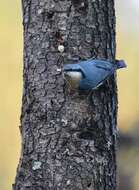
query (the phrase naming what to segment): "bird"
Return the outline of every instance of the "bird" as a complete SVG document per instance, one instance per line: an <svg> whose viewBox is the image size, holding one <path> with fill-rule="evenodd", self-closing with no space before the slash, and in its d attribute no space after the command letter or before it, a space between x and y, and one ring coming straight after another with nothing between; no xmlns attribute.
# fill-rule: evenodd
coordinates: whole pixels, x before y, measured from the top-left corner
<svg viewBox="0 0 139 190"><path fill-rule="evenodd" d="M89 60L81 61L76 63L66 64L64 66L64 73L65 77L69 84L72 89L87 90L93 90L98 89L98 87L102 85L109 77L115 73L117 69L125 68L126 66L126 64L124 60L118 60L112 61L100 59L87 59Z"/></svg>

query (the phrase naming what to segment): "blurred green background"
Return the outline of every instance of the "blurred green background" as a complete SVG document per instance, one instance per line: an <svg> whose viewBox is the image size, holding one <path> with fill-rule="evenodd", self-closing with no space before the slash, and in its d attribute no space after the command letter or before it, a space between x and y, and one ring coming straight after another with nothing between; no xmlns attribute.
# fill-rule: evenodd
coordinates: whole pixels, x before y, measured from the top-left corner
<svg viewBox="0 0 139 190"><path fill-rule="evenodd" d="M0 190L11 190L11 185L14 181L17 165L20 153L20 135L18 126L20 125L20 120L19 122L20 115L22 92L22 64L23 50L22 23L21 0L5 0L0 2ZM139 95L139 79L138 75L139 67L139 20L139 0L121 0L123 1L117 0L116 3L117 27L117 58L125 59L128 65L128 68L118 73L119 104L118 125L125 135L128 134L129 137L132 132L132 136L137 135L139 122L138 113L139 115L139 103L138 99ZM139 190L139 172L138 174L139 166L135 163L139 163L139 147L134 145L132 146L126 146L120 149L118 161L120 167L120 171L129 177L133 183L132 190Z"/></svg>

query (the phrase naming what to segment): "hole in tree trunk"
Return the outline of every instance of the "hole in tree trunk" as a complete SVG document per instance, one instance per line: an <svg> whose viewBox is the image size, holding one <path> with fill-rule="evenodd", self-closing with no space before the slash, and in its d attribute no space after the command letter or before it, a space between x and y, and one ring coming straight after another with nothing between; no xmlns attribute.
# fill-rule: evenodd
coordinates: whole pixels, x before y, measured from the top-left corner
<svg viewBox="0 0 139 190"><path fill-rule="evenodd" d="M51 11L47 13L47 18L50 19L53 17L54 13L55 12Z"/></svg>
<svg viewBox="0 0 139 190"><path fill-rule="evenodd" d="M52 99L51 102L52 106L54 103L54 101Z"/></svg>
<svg viewBox="0 0 139 190"><path fill-rule="evenodd" d="M91 182L87 185L88 189L91 185Z"/></svg>
<svg viewBox="0 0 139 190"><path fill-rule="evenodd" d="M86 0L72 0L73 5L74 5L76 10L79 11L83 11L87 9L88 7L88 1Z"/></svg>
<svg viewBox="0 0 139 190"><path fill-rule="evenodd" d="M89 131L86 131L82 132L78 134L78 138L88 140L94 140L94 134Z"/></svg>
<svg viewBox="0 0 139 190"><path fill-rule="evenodd" d="M58 39L60 39L61 38L60 31L56 31L55 33L55 37Z"/></svg>

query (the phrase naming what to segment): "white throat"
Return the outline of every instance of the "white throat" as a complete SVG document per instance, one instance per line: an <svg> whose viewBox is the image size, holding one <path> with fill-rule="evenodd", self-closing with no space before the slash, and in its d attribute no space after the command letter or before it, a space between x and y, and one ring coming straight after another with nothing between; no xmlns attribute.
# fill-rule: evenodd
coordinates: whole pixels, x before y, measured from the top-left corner
<svg viewBox="0 0 139 190"><path fill-rule="evenodd" d="M79 86L79 84L82 78L82 73L77 71L74 72L70 71L68 72L66 72L65 75L66 78L68 83L71 88L78 88Z"/></svg>
<svg viewBox="0 0 139 190"><path fill-rule="evenodd" d="M72 80L76 80L77 81L81 80L82 76L81 72L75 71L74 72L71 71L66 73Z"/></svg>

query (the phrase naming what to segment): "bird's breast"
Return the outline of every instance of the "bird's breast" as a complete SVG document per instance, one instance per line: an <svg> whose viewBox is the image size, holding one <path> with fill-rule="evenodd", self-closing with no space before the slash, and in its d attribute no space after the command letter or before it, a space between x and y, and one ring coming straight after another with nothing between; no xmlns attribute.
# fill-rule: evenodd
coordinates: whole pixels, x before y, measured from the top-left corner
<svg viewBox="0 0 139 190"><path fill-rule="evenodd" d="M71 72L66 72L65 76L68 84L70 87L71 88L78 88L79 86L79 84L82 78L82 76L81 72L74 72L76 71L73 72L69 71Z"/></svg>

